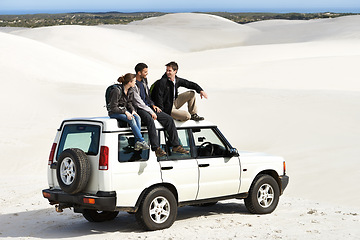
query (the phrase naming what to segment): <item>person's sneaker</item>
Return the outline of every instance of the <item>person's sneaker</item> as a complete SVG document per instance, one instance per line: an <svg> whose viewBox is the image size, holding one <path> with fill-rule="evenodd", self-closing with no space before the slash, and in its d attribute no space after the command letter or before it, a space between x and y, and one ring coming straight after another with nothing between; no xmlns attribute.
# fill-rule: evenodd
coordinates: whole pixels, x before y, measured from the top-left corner
<svg viewBox="0 0 360 240"><path fill-rule="evenodd" d="M166 152L164 151L159 147L155 150L155 153L156 157L162 157L166 155Z"/></svg>
<svg viewBox="0 0 360 240"><path fill-rule="evenodd" d="M196 114L192 114L191 116L191 120L198 121L204 120L204 117L197 116L199 115L195 113Z"/></svg>
<svg viewBox="0 0 360 240"><path fill-rule="evenodd" d="M139 141L135 143L135 145L134 150L137 151L142 150L146 150L150 148L148 144L144 141L141 142Z"/></svg>
<svg viewBox="0 0 360 240"><path fill-rule="evenodd" d="M177 153L183 154L187 154L190 152L186 150L180 145L172 148L172 152Z"/></svg>
<svg viewBox="0 0 360 240"><path fill-rule="evenodd" d="M135 143L134 150L136 151L140 151L141 149L141 145L139 141Z"/></svg>

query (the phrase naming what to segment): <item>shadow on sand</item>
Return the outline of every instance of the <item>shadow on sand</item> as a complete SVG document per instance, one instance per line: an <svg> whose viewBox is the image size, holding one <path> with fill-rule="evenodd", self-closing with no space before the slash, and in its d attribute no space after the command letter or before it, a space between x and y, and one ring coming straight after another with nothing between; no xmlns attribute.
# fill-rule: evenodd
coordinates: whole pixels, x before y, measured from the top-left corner
<svg viewBox="0 0 360 240"><path fill-rule="evenodd" d="M67 209L62 213L58 214L51 208L38 210L0 215L0 238L12 237L15 238L29 237L53 239L69 238L74 237L100 235L104 233L113 233L117 232L130 233L139 233L144 232L137 223L134 214L129 214L125 212L120 212L118 216L112 221L99 223L92 223L85 220L81 214L74 214L71 210ZM193 218L216 215L239 214L247 215L249 214L241 200L234 200L237 202L220 202L215 205L206 207L192 206L180 207L178 211L177 221L191 220Z"/></svg>

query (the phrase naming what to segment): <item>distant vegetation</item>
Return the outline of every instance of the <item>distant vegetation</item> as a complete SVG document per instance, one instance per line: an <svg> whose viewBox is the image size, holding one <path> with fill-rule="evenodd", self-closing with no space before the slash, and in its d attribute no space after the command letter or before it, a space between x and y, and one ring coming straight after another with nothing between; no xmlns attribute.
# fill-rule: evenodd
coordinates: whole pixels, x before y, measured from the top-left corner
<svg viewBox="0 0 360 240"><path fill-rule="evenodd" d="M0 27L26 27L30 28L59 25L90 25L113 24L126 24L136 20L140 20L151 17L155 17L164 15L167 13L153 12L127 13L112 12L106 13L75 13L53 14L38 14L16 15L0 15ZM325 18L331 18L349 15L356 15L352 13L286 13L282 14L278 13L238 13L216 12L209 12L207 13L220 16L241 24L264 20L275 19L302 20Z"/></svg>
<svg viewBox="0 0 360 240"><path fill-rule="evenodd" d="M210 14L217 15L231 20L237 23L243 24L258 21L275 19L296 20L308 20L312 19L331 18L350 15L357 15L359 14L349 13L334 13L330 12L320 13L236 13L218 12L214 12L212 13L208 13Z"/></svg>
<svg viewBox="0 0 360 240"><path fill-rule="evenodd" d="M133 21L145 19L146 18L160 16L167 13L148 12L140 13L127 13L109 12L107 13L75 13L53 14L38 14L16 15L0 15L0 27L26 27L31 28L48 26L63 25L90 25L113 24L126 24Z"/></svg>

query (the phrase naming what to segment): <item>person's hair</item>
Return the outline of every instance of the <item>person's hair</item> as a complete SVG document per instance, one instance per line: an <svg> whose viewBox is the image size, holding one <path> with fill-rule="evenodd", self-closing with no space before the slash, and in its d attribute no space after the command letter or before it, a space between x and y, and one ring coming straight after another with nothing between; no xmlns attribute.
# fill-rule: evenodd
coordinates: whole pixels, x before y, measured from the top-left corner
<svg viewBox="0 0 360 240"><path fill-rule="evenodd" d="M140 70L140 72L144 69L149 67L144 63L138 63L135 67L135 71L136 75Z"/></svg>
<svg viewBox="0 0 360 240"><path fill-rule="evenodd" d="M172 61L173 62L170 62L164 66L168 67L171 67L174 71L178 70L178 64L176 62Z"/></svg>
<svg viewBox="0 0 360 240"><path fill-rule="evenodd" d="M120 83L122 83L124 85L128 84L131 81L136 77L136 75L131 73L128 73L124 75L119 77L117 81Z"/></svg>

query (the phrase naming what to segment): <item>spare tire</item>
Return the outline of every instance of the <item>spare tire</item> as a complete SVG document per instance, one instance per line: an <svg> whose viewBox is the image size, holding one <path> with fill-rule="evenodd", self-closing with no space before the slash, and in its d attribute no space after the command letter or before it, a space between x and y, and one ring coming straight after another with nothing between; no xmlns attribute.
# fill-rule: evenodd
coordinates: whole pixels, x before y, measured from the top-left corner
<svg viewBox="0 0 360 240"><path fill-rule="evenodd" d="M80 192L87 186L90 176L91 169L89 161L86 154L80 149L76 148L65 149L60 155L57 163L57 167L56 171L58 183L63 191L70 194L74 194Z"/></svg>

